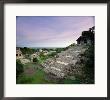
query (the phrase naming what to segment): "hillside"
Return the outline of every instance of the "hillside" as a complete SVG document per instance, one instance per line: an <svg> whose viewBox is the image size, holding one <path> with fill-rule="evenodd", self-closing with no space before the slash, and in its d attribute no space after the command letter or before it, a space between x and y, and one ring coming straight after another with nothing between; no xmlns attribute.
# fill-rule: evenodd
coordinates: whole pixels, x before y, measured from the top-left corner
<svg viewBox="0 0 110 100"><path fill-rule="evenodd" d="M69 72L69 68L70 70L72 66L75 67L76 67L73 73L75 74L77 72L78 75L78 71L81 70L77 65L80 60L80 54L84 54L84 53L87 48L87 46L79 46L75 45L77 46L70 47L66 50L61 52L62 53L58 53L56 58L51 58L46 60L42 65L44 67L44 71L47 73L51 73L57 76L57 78L63 78L69 74L67 73L70 73L71 69Z"/></svg>

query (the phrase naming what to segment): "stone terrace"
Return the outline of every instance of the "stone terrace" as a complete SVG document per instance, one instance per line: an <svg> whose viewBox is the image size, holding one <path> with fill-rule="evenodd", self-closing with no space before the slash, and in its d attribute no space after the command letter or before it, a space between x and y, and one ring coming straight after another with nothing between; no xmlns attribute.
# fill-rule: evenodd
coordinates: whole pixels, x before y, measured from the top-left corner
<svg viewBox="0 0 110 100"><path fill-rule="evenodd" d="M62 51L62 52L58 54L58 58L51 58L45 61L44 65L43 63L44 71L47 73L51 73L55 75L59 78L64 78L66 75L67 74L65 70L69 68L71 63L74 67L75 66L79 58L79 54L81 54L85 52L86 48L83 46L79 46L75 45L77 46L71 47L65 51Z"/></svg>

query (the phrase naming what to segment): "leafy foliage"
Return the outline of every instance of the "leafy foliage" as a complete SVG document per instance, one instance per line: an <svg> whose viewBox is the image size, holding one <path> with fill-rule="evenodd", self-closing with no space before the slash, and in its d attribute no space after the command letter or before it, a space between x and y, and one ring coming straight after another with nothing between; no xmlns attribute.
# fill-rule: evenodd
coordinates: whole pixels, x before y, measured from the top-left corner
<svg viewBox="0 0 110 100"><path fill-rule="evenodd" d="M55 52L52 53L47 56L49 57L53 57L58 54Z"/></svg>
<svg viewBox="0 0 110 100"><path fill-rule="evenodd" d="M33 58L33 62L38 62L38 59L37 58Z"/></svg>
<svg viewBox="0 0 110 100"><path fill-rule="evenodd" d="M23 65L20 61L21 60L16 60L16 77L17 77L22 73L24 72Z"/></svg>
<svg viewBox="0 0 110 100"><path fill-rule="evenodd" d="M65 48L56 48L56 52L59 53L60 53L60 52L65 50Z"/></svg>
<svg viewBox="0 0 110 100"><path fill-rule="evenodd" d="M87 59L85 62L85 66L92 68L94 65L94 45L92 45L90 46L89 47L86 51L85 54L85 56Z"/></svg>
<svg viewBox="0 0 110 100"><path fill-rule="evenodd" d="M85 59L84 69L83 69L86 76L85 77L86 81L89 83L94 83L94 45L90 45L92 46L88 46L90 47L86 50L85 55L86 61Z"/></svg>
<svg viewBox="0 0 110 100"><path fill-rule="evenodd" d="M21 52L24 54L31 54L35 52L36 52L36 50L31 48L23 47L25 48L20 48Z"/></svg>

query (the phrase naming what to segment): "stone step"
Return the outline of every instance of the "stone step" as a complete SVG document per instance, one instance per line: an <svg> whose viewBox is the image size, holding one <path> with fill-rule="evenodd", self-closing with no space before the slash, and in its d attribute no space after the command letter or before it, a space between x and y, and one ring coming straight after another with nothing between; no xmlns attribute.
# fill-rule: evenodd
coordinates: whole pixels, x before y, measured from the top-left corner
<svg viewBox="0 0 110 100"><path fill-rule="evenodd" d="M67 68L69 68L71 65L71 63L73 67L77 62L79 58L78 56L79 54L84 52L86 49L82 46L75 46L73 47L72 47L66 50L67 51L62 51L62 52L58 54L58 58L54 59L52 59L52 58L47 60L44 64L45 68L44 69L46 72L51 73L58 76L59 77L64 77L66 73L65 72L64 70Z"/></svg>

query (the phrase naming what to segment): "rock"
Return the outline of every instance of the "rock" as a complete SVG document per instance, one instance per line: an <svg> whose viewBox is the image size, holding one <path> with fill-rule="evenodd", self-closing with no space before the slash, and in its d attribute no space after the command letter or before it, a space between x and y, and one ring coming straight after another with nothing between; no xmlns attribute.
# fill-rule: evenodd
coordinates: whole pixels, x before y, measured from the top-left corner
<svg viewBox="0 0 110 100"><path fill-rule="evenodd" d="M73 46L75 47L71 47L66 50L61 52L62 53L58 53L58 57L55 59L51 58L47 59L43 65L44 66L44 70L46 73L50 73L55 75L59 78L61 78L65 77L65 76L70 74L71 76L71 74L75 75L76 74L80 74L81 76L82 71L82 67L81 62L82 64L83 59L82 57L86 49L87 48L85 48L82 46Z"/></svg>
<svg viewBox="0 0 110 100"><path fill-rule="evenodd" d="M29 63L31 61L28 59L22 58L24 59L20 59L21 63L24 64Z"/></svg>

